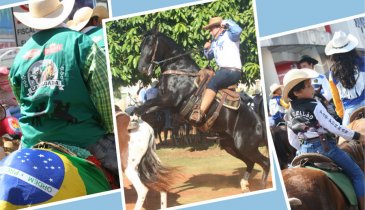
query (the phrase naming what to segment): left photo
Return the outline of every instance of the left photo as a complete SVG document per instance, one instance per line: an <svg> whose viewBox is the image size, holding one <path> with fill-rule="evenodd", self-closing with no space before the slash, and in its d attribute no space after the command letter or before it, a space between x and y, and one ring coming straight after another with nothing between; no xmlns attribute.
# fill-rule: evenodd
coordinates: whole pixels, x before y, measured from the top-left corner
<svg viewBox="0 0 365 210"><path fill-rule="evenodd" d="M109 6L107 0L31 0L26 4L0 10L0 180L0 210L7 210L23 208L111 190L119 188L118 165L109 87L102 26L101 21L109 16Z"/></svg>

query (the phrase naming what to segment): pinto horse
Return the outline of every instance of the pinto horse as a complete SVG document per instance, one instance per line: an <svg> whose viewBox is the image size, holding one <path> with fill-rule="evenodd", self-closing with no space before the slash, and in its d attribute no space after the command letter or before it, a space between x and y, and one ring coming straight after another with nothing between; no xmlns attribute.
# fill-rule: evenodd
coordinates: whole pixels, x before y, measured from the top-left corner
<svg viewBox="0 0 365 210"><path fill-rule="evenodd" d="M292 210L310 210L314 209L323 210L353 210L353 208L348 202L341 192L337 187L323 172L306 168L290 168L282 171L283 178L290 204ZM363 142L359 143L351 141L345 141L338 147L350 154L364 172L364 158L365 160L364 146ZM349 126L349 127L353 126L353 129L359 132L363 135L365 134L363 126L365 122L365 119L353 121Z"/></svg>
<svg viewBox="0 0 365 210"><path fill-rule="evenodd" d="M200 69L193 59L173 40L157 30L150 30L144 37L141 46L141 53L138 65L138 71L151 75L155 65L158 64L162 73L160 80L159 91L158 97L147 102L135 109L135 113L139 115L165 109L169 109L173 112L178 112L187 103L189 98L198 88L193 83ZM222 107L218 117L210 130L218 134L220 139L220 146L230 154L246 163L247 167L241 182L241 187L244 192L248 190L248 182L255 163L259 164L263 169L262 183L265 184L270 170L270 163L269 158L261 154L258 149L260 144L268 145L267 143L265 127L257 114L246 104L241 100L239 110L234 110ZM212 115L219 103L214 101L207 113L208 116ZM166 74L166 70L174 70L175 73Z"/></svg>
<svg viewBox="0 0 365 210"><path fill-rule="evenodd" d="M138 123L139 127L128 132L128 126L131 118L126 114L121 112L116 115L116 119L118 130L119 145L122 163L122 169L126 176L132 183L137 192L137 201L134 209L137 210L141 209L149 189L159 191L161 195L161 208L166 208L167 204L167 196L166 192L170 189L171 184L174 178L173 168L163 167L155 152L156 148L153 128L148 123L141 121Z"/></svg>

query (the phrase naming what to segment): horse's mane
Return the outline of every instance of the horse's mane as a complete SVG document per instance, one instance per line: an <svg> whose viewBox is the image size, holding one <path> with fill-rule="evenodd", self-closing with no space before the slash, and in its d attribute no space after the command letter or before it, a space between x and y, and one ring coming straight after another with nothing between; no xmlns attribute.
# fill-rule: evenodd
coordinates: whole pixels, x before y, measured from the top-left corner
<svg viewBox="0 0 365 210"><path fill-rule="evenodd" d="M162 38L166 43L167 41L167 44L173 46L174 48L180 52L184 53L185 51L180 45L176 43L177 42L173 40L173 39L161 32L160 31L157 35L157 36Z"/></svg>

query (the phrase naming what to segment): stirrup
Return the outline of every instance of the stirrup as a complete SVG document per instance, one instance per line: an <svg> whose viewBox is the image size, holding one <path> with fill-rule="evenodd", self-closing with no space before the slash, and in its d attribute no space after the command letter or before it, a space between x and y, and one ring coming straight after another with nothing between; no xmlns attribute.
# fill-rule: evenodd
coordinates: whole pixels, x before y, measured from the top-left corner
<svg viewBox="0 0 365 210"><path fill-rule="evenodd" d="M199 109L194 109L191 114L189 118L189 120L194 122L196 123L200 123L202 119L202 117L201 110Z"/></svg>

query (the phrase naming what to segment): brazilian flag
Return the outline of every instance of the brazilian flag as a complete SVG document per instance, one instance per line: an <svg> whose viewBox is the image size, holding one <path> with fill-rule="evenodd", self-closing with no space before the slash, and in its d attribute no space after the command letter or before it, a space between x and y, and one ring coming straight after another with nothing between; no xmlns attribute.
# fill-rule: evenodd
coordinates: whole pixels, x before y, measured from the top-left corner
<svg viewBox="0 0 365 210"><path fill-rule="evenodd" d="M62 154L54 151L39 149L23 149L14 152L0 162L0 210L9 210L22 208L66 199L106 191L111 189L107 180L102 171L93 164L83 159L65 154Z"/></svg>

